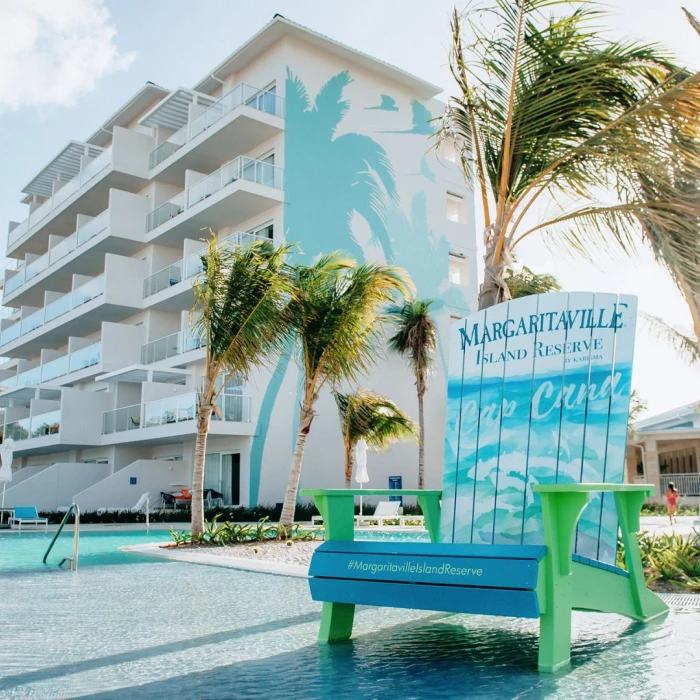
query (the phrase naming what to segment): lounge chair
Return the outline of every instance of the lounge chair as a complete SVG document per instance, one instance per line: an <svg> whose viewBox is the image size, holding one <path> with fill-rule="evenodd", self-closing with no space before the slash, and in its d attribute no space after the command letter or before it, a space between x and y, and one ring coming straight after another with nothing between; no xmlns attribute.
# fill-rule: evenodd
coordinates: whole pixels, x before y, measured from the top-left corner
<svg viewBox="0 0 700 700"><path fill-rule="evenodd" d="M21 531L23 525L39 525L43 524L47 530L48 524L48 519L40 517L35 507L13 507L13 514L8 521L11 528L15 525L17 525L17 529Z"/></svg>
<svg viewBox="0 0 700 700"><path fill-rule="evenodd" d="M400 524L401 517L398 512L402 502L398 501L382 501L378 502L373 515L369 516L360 514L360 515L355 516L355 524L357 525L362 523L367 520L377 521L379 527L384 526L384 519L398 520Z"/></svg>
<svg viewBox="0 0 700 700"><path fill-rule="evenodd" d="M343 642L351 636L356 604L540 619L538 670L550 673L569 664L572 609L616 613L643 623L668 613L668 606L646 586L637 538L641 506L655 487L642 484L623 484L637 299L607 294L557 293L520 298L476 313L451 326L443 490L363 490L363 496L417 496L432 542L354 542L353 499L361 490L301 490L301 496L312 496L324 520L326 541L314 552L309 572L311 597L323 603L319 642ZM616 566L619 531L624 549L626 570Z"/></svg>

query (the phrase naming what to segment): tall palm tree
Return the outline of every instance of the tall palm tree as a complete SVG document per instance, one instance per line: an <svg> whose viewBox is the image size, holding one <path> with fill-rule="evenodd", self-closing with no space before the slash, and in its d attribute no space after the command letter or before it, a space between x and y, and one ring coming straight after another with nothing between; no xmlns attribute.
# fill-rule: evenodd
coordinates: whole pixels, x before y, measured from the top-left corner
<svg viewBox="0 0 700 700"><path fill-rule="evenodd" d="M440 139L455 139L466 178L475 180L484 214L485 266L478 307L486 308L510 297L504 273L519 242L538 231L557 235L571 250L592 256L614 244L630 252L640 229L669 269L684 274L676 280L694 294L700 292L700 199L695 184L700 173L700 74L677 70L657 47L607 40L599 30L603 13L597 3L580 3L566 16L549 15L559 0L490 0L487 6L474 7L464 18L456 10L452 19L451 68L459 93L451 98L441 124ZM528 222L527 213L547 201L540 223ZM468 47L462 34L465 19L472 34ZM658 240L648 238L652 228Z"/></svg>
<svg viewBox="0 0 700 700"><path fill-rule="evenodd" d="M359 440L364 439L369 447L378 450L387 449L392 443L417 438L417 428L412 419L392 401L385 397L364 389L359 389L353 394L344 394L333 392L339 412L341 430L343 438L345 457L345 487L350 488L354 465L354 449Z"/></svg>
<svg viewBox="0 0 700 700"><path fill-rule="evenodd" d="M700 353L698 339L688 332L675 327L669 324L659 317L641 311L640 316L645 322L650 335L655 338L665 341L675 350L679 357L689 365L695 365L700 364Z"/></svg>
<svg viewBox="0 0 700 700"><path fill-rule="evenodd" d="M289 305L290 322L296 331L302 389L301 407L297 437L280 522L284 526L292 526L306 441L315 415L315 406L321 391L327 384L334 388L344 382L353 382L375 364L387 316L384 308L397 294L408 295L413 292L413 285L405 270L392 266L368 263L360 265L336 252L322 257L311 267L297 266L294 270L294 296Z"/></svg>
<svg viewBox="0 0 700 700"><path fill-rule="evenodd" d="M203 491L204 470L207 438L212 416L223 417L217 402L227 384L235 376L246 381L253 369L262 365L271 354L281 350L290 331L286 309L292 291L290 269L284 260L290 246L273 247L272 243L260 242L226 247L217 245L217 237L212 233L206 253L202 255L203 271L194 281L193 333L202 340L205 348L204 373L197 394L197 434L194 454L192 484L192 540L200 537L204 530Z"/></svg>
<svg viewBox="0 0 700 700"><path fill-rule="evenodd" d="M389 312L397 327L395 334L389 339L389 347L405 358L414 374L418 400L419 434L418 489L424 489L424 453L425 435L424 412L424 396L427 389L427 378L434 360L433 356L437 347L437 331L435 323L430 314L431 300L411 300L400 306L390 307Z"/></svg>

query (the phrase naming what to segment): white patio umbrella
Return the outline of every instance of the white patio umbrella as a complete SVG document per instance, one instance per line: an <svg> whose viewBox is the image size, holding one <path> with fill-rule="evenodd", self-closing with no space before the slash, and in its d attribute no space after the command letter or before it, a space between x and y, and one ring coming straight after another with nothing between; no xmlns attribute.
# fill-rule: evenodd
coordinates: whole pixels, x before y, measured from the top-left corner
<svg viewBox="0 0 700 700"><path fill-rule="evenodd" d="M364 484L369 481L369 476L367 470L367 444L365 440L361 439L356 443L355 450L355 460L356 464L355 475L355 481L360 485L360 489L362 489ZM363 512L363 500L361 495L360 497L360 518L362 518Z"/></svg>
<svg viewBox="0 0 700 700"><path fill-rule="evenodd" d="M0 482L2 482L2 504L0 507L0 525L4 520L4 515L5 495L6 485L12 481L12 467L14 443L13 438L9 438L0 445Z"/></svg>

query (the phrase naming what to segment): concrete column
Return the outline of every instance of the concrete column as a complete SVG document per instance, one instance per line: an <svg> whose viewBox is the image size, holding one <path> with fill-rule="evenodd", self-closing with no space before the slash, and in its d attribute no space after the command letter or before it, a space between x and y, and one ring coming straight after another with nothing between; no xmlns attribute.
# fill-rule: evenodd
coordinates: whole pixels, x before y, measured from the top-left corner
<svg viewBox="0 0 700 700"><path fill-rule="evenodd" d="M660 475L659 460L656 440L649 439L644 442L644 458L645 482L655 486L656 491L653 502L663 503L663 496L660 485Z"/></svg>

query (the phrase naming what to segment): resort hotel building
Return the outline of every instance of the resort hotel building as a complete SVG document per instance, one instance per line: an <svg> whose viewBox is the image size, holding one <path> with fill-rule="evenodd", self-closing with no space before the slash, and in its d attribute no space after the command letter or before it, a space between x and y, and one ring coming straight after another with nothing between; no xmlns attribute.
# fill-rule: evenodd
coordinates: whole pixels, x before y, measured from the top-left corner
<svg viewBox="0 0 700 700"><path fill-rule="evenodd" d="M75 500L83 510L132 507L145 491L154 498L190 485L195 433L196 395L203 369L204 350L191 332L192 281L201 270L200 254L211 229L223 245L261 239L299 244L293 258L310 263L323 253L341 249L359 261L385 261L407 269L420 297L434 299L434 313L443 336L452 319L474 309L476 286L472 193L467 189L453 147L433 148L434 119L443 113L439 87L277 16L263 29L191 87L164 88L148 82L84 141L72 141L51 157L22 190L26 219L9 222L0 327L0 399L3 440L14 439L13 480L6 490L6 506L32 504L40 510L62 509ZM246 383L231 381L220 402L221 416L213 420L208 440L205 486L221 493L226 505L281 502L292 457L299 402L299 376L293 358L281 357ZM301 487L338 487L343 485L343 455L337 411L330 392L325 391L308 440ZM444 440L447 348L441 343L426 397L426 487L440 486ZM411 415L418 416L414 379L403 359L387 352L360 385L389 396ZM417 445L406 442L383 454L370 453L368 487L417 486Z"/></svg>

